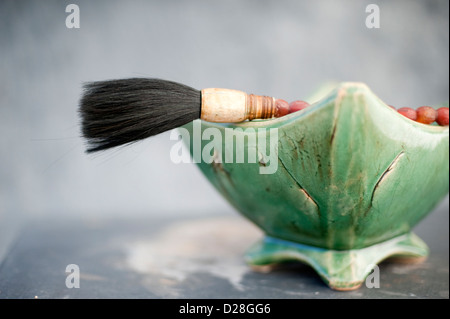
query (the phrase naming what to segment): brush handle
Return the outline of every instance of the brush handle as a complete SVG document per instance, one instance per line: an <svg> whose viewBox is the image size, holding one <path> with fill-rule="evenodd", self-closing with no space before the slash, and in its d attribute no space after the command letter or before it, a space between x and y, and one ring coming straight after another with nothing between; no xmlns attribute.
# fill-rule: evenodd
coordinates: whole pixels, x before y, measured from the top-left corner
<svg viewBox="0 0 450 319"><path fill-rule="evenodd" d="M201 107L201 119L210 122L230 123L241 122L247 120L272 118L277 116L276 100L272 97L255 95L236 90L215 88L209 88L201 90L201 98L202 102Z"/></svg>

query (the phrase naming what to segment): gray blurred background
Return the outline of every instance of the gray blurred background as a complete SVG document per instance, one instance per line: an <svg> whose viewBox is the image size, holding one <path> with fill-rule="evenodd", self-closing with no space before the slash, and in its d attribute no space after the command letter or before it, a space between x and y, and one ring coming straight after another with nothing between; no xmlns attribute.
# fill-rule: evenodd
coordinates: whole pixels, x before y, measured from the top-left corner
<svg viewBox="0 0 450 319"><path fill-rule="evenodd" d="M305 98L325 81L363 81L384 101L397 107L408 106L435 105L449 100L449 2L445 0L416 1L408 0L384 1L329 0L311 1L135 1L1 1L0 5L0 224L0 247L5 247L15 226L26 220L54 217L66 218L140 217L159 214L170 216L204 213L216 214L234 211L209 184L193 164L173 164L168 154L173 143L165 133L128 148L87 156L81 137L77 109L82 82L135 76L156 77L178 81L199 89L206 87L224 87L283 98L289 101ZM381 14L381 29L369 29L365 27L366 6L371 3L379 4ZM81 21L79 29L66 29L66 6L71 3L79 5ZM448 233L448 196L440 207L445 223L439 229Z"/></svg>

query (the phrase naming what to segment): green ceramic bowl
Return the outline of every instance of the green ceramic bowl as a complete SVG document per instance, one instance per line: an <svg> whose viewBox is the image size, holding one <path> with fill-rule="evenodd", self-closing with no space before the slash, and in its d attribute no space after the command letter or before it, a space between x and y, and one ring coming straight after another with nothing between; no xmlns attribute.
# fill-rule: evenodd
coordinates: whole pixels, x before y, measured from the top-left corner
<svg viewBox="0 0 450 319"><path fill-rule="evenodd" d="M225 136L227 130L233 129L236 138L246 137L243 151L223 138L218 151L212 152L213 163L199 162L200 169L220 193L242 214L261 228L266 234L265 238L248 251L246 258L250 265L266 265L293 260L299 260L310 264L332 288L344 290L358 288L375 265L389 256L425 257L428 252L427 246L411 230L449 191L449 128L417 123L402 116L385 104L363 83L343 83L326 96L306 109L274 120L248 122L232 125L223 125L201 121L184 126L191 132L190 152L195 153L195 127L200 127L202 134L209 128L215 128ZM255 150L259 159L253 163L226 163L226 153L235 157ZM269 158L271 128L277 128L278 140L273 150L275 157ZM277 168L273 174L261 174L261 167ZM201 148L208 147L210 141L202 139ZM266 141L266 150L261 149L260 141Z"/></svg>

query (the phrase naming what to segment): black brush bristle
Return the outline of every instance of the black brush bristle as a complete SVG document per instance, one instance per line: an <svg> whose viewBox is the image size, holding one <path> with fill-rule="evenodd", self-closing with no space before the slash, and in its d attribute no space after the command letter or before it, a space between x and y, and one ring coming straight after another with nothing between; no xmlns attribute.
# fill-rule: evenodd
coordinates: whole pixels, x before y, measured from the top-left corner
<svg viewBox="0 0 450 319"><path fill-rule="evenodd" d="M88 142L87 152L93 152L135 142L160 133L179 127L200 117L201 105L201 92L185 85L165 80L140 78L125 79L93 82L84 85L84 94L81 100L79 110L82 121L82 133Z"/></svg>

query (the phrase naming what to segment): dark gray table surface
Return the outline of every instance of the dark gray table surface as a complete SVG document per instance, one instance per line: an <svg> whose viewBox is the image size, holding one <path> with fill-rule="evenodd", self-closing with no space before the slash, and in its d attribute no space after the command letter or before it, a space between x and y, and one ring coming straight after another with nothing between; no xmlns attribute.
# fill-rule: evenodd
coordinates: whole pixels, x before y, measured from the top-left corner
<svg viewBox="0 0 450 319"><path fill-rule="evenodd" d="M403 264L385 260L380 266L380 288L369 289L363 285L359 290L348 292L339 292L329 289L311 268L299 263L282 266L268 273L254 272L245 265L241 254L262 235L253 225L234 213L210 216L204 215L179 218L164 217L158 218L119 220L115 219L107 220L102 219L78 220L66 219L29 222L18 232L0 267L0 298L449 298L449 261L448 214L447 207L441 205L415 229L415 233L427 242L431 251L429 258L421 264ZM80 270L80 288L66 288L66 266L70 264L77 264Z"/></svg>

